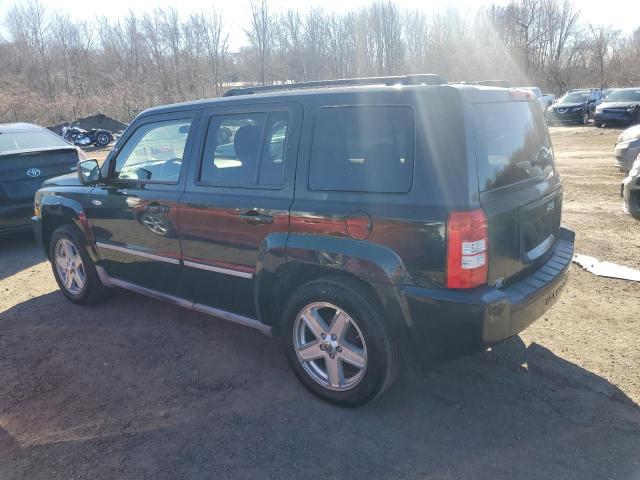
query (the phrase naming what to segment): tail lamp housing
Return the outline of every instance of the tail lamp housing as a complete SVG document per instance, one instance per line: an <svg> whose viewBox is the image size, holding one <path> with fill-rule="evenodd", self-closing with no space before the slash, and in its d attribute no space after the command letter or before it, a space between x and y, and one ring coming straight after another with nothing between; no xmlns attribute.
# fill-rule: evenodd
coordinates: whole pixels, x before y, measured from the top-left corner
<svg viewBox="0 0 640 480"><path fill-rule="evenodd" d="M487 284L489 256L489 230L487 216L481 208L464 212L450 212L447 223L447 250L446 287L454 289L469 289Z"/></svg>

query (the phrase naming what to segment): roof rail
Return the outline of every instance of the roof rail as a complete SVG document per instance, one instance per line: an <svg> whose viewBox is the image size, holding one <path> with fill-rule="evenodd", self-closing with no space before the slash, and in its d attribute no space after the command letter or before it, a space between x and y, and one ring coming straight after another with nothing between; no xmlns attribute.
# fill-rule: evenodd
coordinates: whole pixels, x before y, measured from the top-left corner
<svg viewBox="0 0 640 480"><path fill-rule="evenodd" d="M234 88L227 91L222 95L225 97L288 90L342 86L373 85L377 84L388 85L438 85L447 84L446 80L439 75L435 74L411 74L413 75L397 76L369 77L345 79L314 81L250 87Z"/></svg>

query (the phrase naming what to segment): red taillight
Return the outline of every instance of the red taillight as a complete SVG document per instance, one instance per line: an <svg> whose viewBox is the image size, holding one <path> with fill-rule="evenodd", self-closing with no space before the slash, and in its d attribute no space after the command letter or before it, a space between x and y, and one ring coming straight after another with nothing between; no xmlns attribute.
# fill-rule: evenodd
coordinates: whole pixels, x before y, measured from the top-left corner
<svg viewBox="0 0 640 480"><path fill-rule="evenodd" d="M535 99L535 95L530 91L522 90L511 89L509 92L509 96L511 101L531 101Z"/></svg>
<svg viewBox="0 0 640 480"><path fill-rule="evenodd" d="M466 289L487 284L489 241L488 220L482 208L467 212L453 212L449 214L447 225L447 259L446 282L447 288Z"/></svg>

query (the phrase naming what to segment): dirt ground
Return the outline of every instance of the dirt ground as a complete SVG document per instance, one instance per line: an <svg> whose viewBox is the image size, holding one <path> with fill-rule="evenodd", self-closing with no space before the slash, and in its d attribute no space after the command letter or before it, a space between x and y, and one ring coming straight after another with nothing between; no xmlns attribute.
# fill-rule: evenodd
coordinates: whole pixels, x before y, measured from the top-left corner
<svg viewBox="0 0 640 480"><path fill-rule="evenodd" d="M574 265L566 291L554 309L522 334L490 351L401 375L392 389L375 403L355 410L340 409L319 401L300 386L288 368L275 341L251 330L129 293L119 292L108 302L88 309L70 304L57 290L50 269L28 234L0 240L0 479L212 479L318 478L409 479L640 479L640 318L639 312L640 284L596 277ZM640 269L640 223L623 214L619 194L620 175L612 165L612 151L618 131L581 127L552 129L559 169L565 180L564 222L577 232L577 251Z"/></svg>

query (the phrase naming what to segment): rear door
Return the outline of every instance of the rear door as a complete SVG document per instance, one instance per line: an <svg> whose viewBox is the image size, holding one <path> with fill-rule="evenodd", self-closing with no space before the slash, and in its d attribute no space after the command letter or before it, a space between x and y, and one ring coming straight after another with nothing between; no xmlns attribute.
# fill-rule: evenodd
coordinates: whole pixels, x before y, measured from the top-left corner
<svg viewBox="0 0 640 480"><path fill-rule="evenodd" d="M139 120L134 129L130 129L110 161L106 181L92 190L90 204L85 212L92 225L94 236L101 258L99 263L110 275L120 280L168 294L175 293L181 269L180 261L181 253L178 232L178 201L184 190L187 168L187 162L192 142L192 125L194 128L199 113L189 112L181 112L173 114L155 115Z"/></svg>
<svg viewBox="0 0 640 480"><path fill-rule="evenodd" d="M471 104L481 204L489 219L489 285L507 284L544 262L551 253L558 237L561 222L562 194L561 181L556 171L550 137L540 109L534 102L521 100Z"/></svg>
<svg viewBox="0 0 640 480"><path fill-rule="evenodd" d="M271 236L279 236L283 246L289 231L289 212L293 198L296 155L302 111L301 105L293 103L270 103L239 107L214 108L205 113L197 143L201 147L191 166L185 193L180 202L181 238L184 267L182 295L194 299L195 303L256 319L253 289L260 249Z"/></svg>

